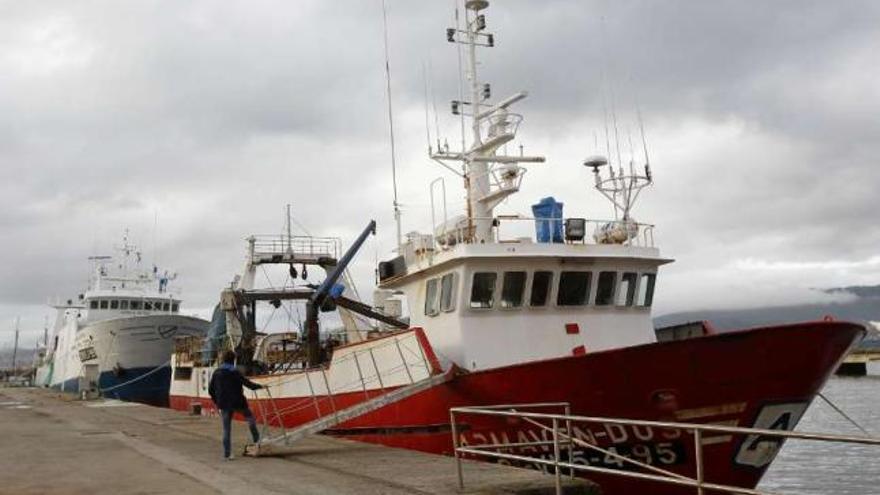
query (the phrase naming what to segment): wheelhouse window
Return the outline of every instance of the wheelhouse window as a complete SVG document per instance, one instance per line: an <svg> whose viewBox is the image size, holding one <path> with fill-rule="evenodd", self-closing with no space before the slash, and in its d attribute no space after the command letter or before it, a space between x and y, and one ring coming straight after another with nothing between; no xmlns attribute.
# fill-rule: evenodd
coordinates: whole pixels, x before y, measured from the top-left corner
<svg viewBox="0 0 880 495"><path fill-rule="evenodd" d="M153 308L152 301L144 301L143 304L143 309L146 311L151 311Z"/></svg>
<svg viewBox="0 0 880 495"><path fill-rule="evenodd" d="M119 309L119 301L117 300L111 300L110 303L110 308L108 309L114 310Z"/></svg>
<svg viewBox="0 0 880 495"><path fill-rule="evenodd" d="M424 311L425 315L434 316L439 313L439 296L438 292L439 278L433 278L426 281L426 291Z"/></svg>
<svg viewBox="0 0 880 495"><path fill-rule="evenodd" d="M516 271L514 272L504 272L500 304L501 308L517 308L522 306L526 277L526 272L522 271Z"/></svg>
<svg viewBox="0 0 880 495"><path fill-rule="evenodd" d="M650 307L652 304L656 278L656 274L651 273L641 274L641 281L638 292L637 305L644 307Z"/></svg>
<svg viewBox="0 0 880 495"><path fill-rule="evenodd" d="M454 295L455 291L455 273L448 273L441 278L440 310L444 312L450 312L455 310L455 299Z"/></svg>
<svg viewBox="0 0 880 495"><path fill-rule="evenodd" d="M620 286L618 290L616 306L624 306L628 307L633 305L634 301L637 278L637 274L633 272L626 272L622 274L621 279Z"/></svg>
<svg viewBox="0 0 880 495"><path fill-rule="evenodd" d="M90 309L98 309L99 305L99 302L96 300L91 300L90 303Z"/></svg>
<svg viewBox="0 0 880 495"><path fill-rule="evenodd" d="M130 309L133 310L141 310L142 308L141 301L137 300L134 300L130 301Z"/></svg>
<svg viewBox="0 0 880 495"><path fill-rule="evenodd" d="M173 302L172 305L172 312L178 312L179 308L179 303L177 302Z"/></svg>
<svg viewBox="0 0 880 495"><path fill-rule="evenodd" d="M108 300L100 300L100 309L108 309Z"/></svg>
<svg viewBox="0 0 880 495"><path fill-rule="evenodd" d="M128 310L129 308L129 301L127 300L121 300L120 303L120 309L123 310Z"/></svg>
<svg viewBox="0 0 880 495"><path fill-rule="evenodd" d="M615 291L616 272L610 271L604 271L599 273L595 304L598 306L606 306L612 304Z"/></svg>
<svg viewBox="0 0 880 495"><path fill-rule="evenodd" d="M535 307L545 306L549 298L550 288L552 284L553 273L549 271L536 271L533 275L529 302L530 306Z"/></svg>
<svg viewBox="0 0 880 495"><path fill-rule="evenodd" d="M560 273L557 297L557 306L581 306L585 304L589 293L592 275L592 272L568 271L564 271Z"/></svg>
<svg viewBox="0 0 880 495"><path fill-rule="evenodd" d="M163 302L162 305L162 311L164 312L168 312L169 310L169 303L167 302Z"/></svg>
<svg viewBox="0 0 880 495"><path fill-rule="evenodd" d="M478 272L473 275L470 303L470 308L479 309L491 308L493 305L497 274L493 272Z"/></svg>
<svg viewBox="0 0 880 495"><path fill-rule="evenodd" d="M191 367L175 367L173 377L174 380L191 380L193 368Z"/></svg>

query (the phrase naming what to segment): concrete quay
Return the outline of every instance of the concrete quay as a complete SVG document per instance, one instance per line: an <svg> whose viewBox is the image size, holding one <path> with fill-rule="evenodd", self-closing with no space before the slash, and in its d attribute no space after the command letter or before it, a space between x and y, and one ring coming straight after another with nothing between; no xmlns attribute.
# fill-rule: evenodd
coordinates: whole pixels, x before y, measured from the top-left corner
<svg viewBox="0 0 880 495"><path fill-rule="evenodd" d="M469 461L464 462L465 491L458 491L453 458L389 448L316 435L299 442L291 456L267 458L239 457L229 463L221 459L220 423L217 418L193 416L178 411L116 401L80 401L68 395L34 388L0 388L0 495L75 494L166 494L170 493L242 495L271 494L553 494L554 478L535 471ZM566 481L566 494L598 494L586 481ZM240 452L247 439L246 425L236 422L233 427L234 452Z"/></svg>

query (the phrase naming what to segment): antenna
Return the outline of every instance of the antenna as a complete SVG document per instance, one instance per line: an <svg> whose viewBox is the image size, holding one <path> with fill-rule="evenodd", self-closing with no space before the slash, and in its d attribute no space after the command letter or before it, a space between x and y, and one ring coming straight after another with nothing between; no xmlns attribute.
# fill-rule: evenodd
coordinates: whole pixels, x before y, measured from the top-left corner
<svg viewBox="0 0 880 495"><path fill-rule="evenodd" d="M428 87L427 70L426 63L423 62L422 66L424 89L424 100L425 114L426 138L428 149L429 156L431 154L432 150L431 138L430 133L430 120L428 98Z"/></svg>
<svg viewBox="0 0 880 495"><path fill-rule="evenodd" d="M611 98L610 105L611 103L611 114L615 140L617 157L618 167L622 167L622 162L620 148L620 141L617 121L616 114L615 95L613 86L609 82L609 90Z"/></svg>
<svg viewBox="0 0 880 495"><path fill-rule="evenodd" d="M433 76L433 72L431 63L429 58L428 63L428 71L430 78L431 83L430 88L432 104L433 114L434 112L435 135L437 142L437 147L439 152L440 146L440 138L439 119L437 110L436 97L434 91Z"/></svg>
<svg viewBox="0 0 880 495"><path fill-rule="evenodd" d="M390 64L389 60L388 37L387 10L386 1L382 0L383 24L384 44L385 66L386 83L389 125L393 190L393 202L394 216L396 224L397 243L398 247L402 244L401 223L401 214L398 199L398 192L397 183L394 132L392 102Z"/></svg>
<svg viewBox="0 0 880 495"><path fill-rule="evenodd" d="M459 102L464 101L464 87L463 76L464 78L462 55L462 48L461 44L457 44L458 78L458 84ZM462 152L466 151L465 122L465 117L464 112L460 112L461 147ZM456 32L462 32L461 25L458 0L453 0L454 6L454 16L456 28ZM467 173L466 167L463 163L463 170Z"/></svg>
<svg viewBox="0 0 880 495"><path fill-rule="evenodd" d="M14 345L12 359L12 373L15 374L16 366L17 352L19 340L19 331L20 317L16 317Z"/></svg>
<svg viewBox="0 0 880 495"><path fill-rule="evenodd" d="M153 239L153 266L159 266L158 243L158 209L154 209L154 214Z"/></svg>
<svg viewBox="0 0 880 495"><path fill-rule="evenodd" d="M640 130L642 141L645 157L645 166L649 168L650 166L650 162L648 153L648 149L645 132L644 128L642 115L639 102L638 96L636 93L636 100L637 118Z"/></svg>
<svg viewBox="0 0 880 495"><path fill-rule="evenodd" d="M631 175L634 174L633 166L634 160L634 149L632 139L631 130L627 127L627 137L630 154L629 169Z"/></svg>
<svg viewBox="0 0 880 495"><path fill-rule="evenodd" d="M286 233L287 237L288 251L292 252L292 238L291 215L291 205L288 203L286 206Z"/></svg>

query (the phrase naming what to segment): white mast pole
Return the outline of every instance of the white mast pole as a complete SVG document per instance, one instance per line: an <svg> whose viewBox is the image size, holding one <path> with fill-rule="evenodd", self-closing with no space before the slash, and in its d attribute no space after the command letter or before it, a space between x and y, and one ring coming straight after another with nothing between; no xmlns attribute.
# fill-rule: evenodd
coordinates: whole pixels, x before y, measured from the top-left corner
<svg viewBox="0 0 880 495"><path fill-rule="evenodd" d="M491 241L491 223L492 209L479 200L489 193L489 164L483 161L474 161L473 158L478 155L474 152L482 143L479 114L480 114L480 91L477 73L476 46L477 29L476 22L478 10L474 9L473 15L469 11L473 9L467 8L465 12L465 25L467 32L468 56L468 69L470 74L471 92L472 145L471 152L466 154L466 162L469 179L469 194L470 208L472 217L471 222L474 227L474 242L479 243Z"/></svg>

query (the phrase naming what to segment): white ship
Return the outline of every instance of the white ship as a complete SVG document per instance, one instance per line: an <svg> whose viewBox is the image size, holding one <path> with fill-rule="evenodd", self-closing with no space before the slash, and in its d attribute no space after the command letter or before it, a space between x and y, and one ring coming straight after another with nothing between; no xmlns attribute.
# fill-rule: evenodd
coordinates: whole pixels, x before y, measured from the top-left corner
<svg viewBox="0 0 880 495"><path fill-rule="evenodd" d="M176 277L154 267L147 269L142 268L141 253L129 243L127 232L116 257L104 256L89 257L92 267L88 290L73 300L53 305L58 311L53 333L37 369L36 384L75 393L98 393L106 397L163 405L167 404L170 370L168 358L173 348L173 338L177 336L203 336L209 323L205 320L181 314L181 300L178 293L170 289L169 284Z"/></svg>

